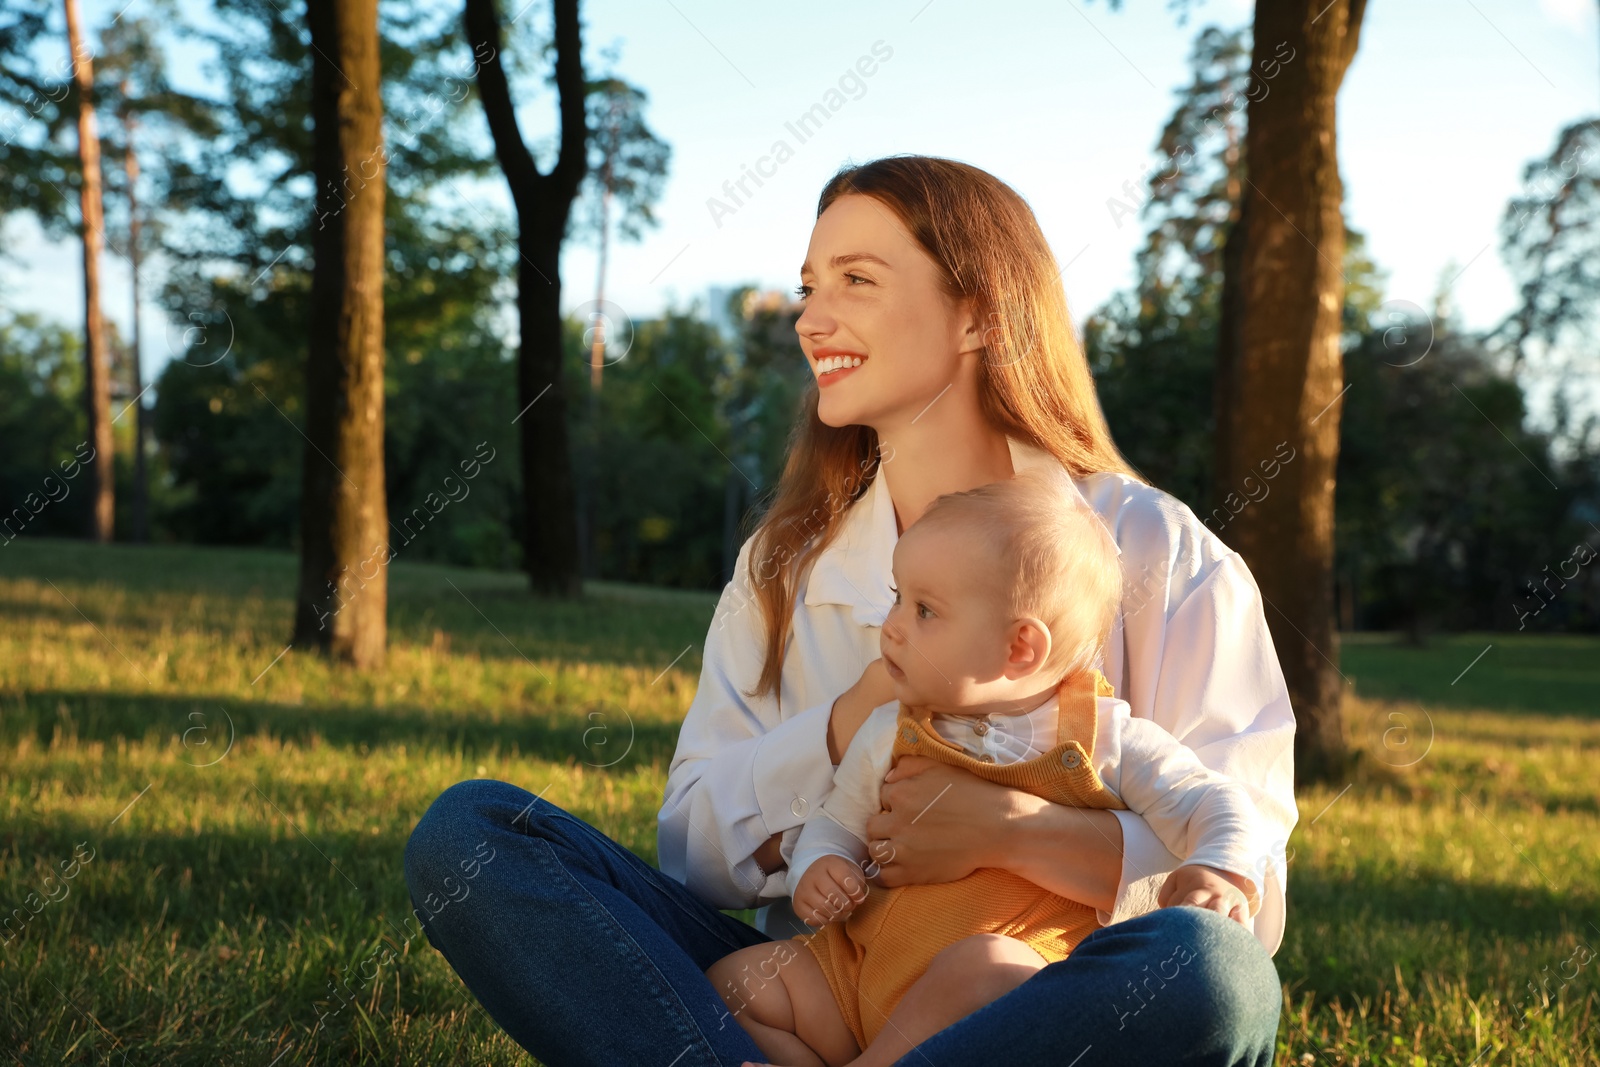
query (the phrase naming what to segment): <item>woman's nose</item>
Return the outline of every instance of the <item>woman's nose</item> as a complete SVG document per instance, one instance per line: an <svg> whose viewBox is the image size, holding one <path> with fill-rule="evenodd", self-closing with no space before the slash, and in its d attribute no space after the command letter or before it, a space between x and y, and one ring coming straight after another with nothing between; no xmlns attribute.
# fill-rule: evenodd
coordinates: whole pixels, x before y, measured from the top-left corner
<svg viewBox="0 0 1600 1067"><path fill-rule="evenodd" d="M820 344L833 334L837 324L826 308L826 298L817 291L813 291L806 299L801 313L794 323L798 337L810 339L814 344Z"/></svg>

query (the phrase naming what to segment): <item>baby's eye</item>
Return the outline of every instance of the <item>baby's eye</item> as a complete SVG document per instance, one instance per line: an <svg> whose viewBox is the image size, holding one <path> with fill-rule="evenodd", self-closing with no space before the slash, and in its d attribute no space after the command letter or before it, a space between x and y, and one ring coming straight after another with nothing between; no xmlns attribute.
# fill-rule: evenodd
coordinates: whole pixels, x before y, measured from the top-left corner
<svg viewBox="0 0 1600 1067"><path fill-rule="evenodd" d="M932 617L932 613L931 609L927 608L926 604L919 602L918 605L918 612L919 618L925 618ZM927 611L926 615L922 614Z"/></svg>

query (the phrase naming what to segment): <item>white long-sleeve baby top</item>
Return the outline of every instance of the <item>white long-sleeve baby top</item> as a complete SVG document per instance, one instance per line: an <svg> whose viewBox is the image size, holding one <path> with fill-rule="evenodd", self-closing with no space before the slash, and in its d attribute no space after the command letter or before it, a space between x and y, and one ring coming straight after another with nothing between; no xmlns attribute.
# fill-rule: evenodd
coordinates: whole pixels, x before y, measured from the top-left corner
<svg viewBox="0 0 1600 1067"><path fill-rule="evenodd" d="M1092 764L1108 790L1132 811L1142 816L1169 851L1188 864L1200 864L1240 875L1252 881L1251 906L1254 911L1270 856L1251 797L1241 783L1204 765L1194 752L1154 722L1132 716L1129 703L1113 696L1099 696ZM792 896L807 868L823 855L838 855L865 867L869 861L865 827L867 819L881 811L880 786L890 766L899 709L897 702L876 708L859 729L838 765L831 791L803 825L790 860L787 881ZM977 758L1002 764L1036 758L1057 744L1058 697L1054 695L1026 715L973 717L936 713L928 718L933 730ZM1100 911L1098 920L1105 925L1112 916Z"/></svg>

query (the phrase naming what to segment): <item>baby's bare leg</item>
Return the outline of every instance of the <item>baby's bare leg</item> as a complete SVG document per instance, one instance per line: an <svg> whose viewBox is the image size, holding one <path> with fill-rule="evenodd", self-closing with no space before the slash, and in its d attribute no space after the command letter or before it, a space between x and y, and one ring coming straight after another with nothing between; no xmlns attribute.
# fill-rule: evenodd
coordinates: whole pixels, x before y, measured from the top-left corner
<svg viewBox="0 0 1600 1067"><path fill-rule="evenodd" d="M1043 967L1047 961L1020 940L997 934L983 934L966 937L940 952L902 998L871 1045L848 1067L888 1067L906 1055L913 1047L957 1021L1015 989Z"/></svg>
<svg viewBox="0 0 1600 1067"><path fill-rule="evenodd" d="M817 959L799 939L785 939L742 949L716 962L705 972L735 1018L772 1063L793 1067L842 1067L861 1052L836 1003Z"/></svg>

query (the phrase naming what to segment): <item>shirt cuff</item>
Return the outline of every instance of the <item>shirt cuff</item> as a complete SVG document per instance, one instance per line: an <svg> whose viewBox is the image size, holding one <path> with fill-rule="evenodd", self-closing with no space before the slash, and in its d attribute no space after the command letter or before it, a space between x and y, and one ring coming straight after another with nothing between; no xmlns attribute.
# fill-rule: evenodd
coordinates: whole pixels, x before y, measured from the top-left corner
<svg viewBox="0 0 1600 1067"><path fill-rule="evenodd" d="M1112 809L1112 814L1118 818L1123 834L1123 862L1117 894L1112 913L1097 909L1097 920L1104 926L1155 910L1160 888L1167 875L1181 863L1164 845L1142 816L1128 810Z"/></svg>
<svg viewBox="0 0 1600 1067"><path fill-rule="evenodd" d="M1156 910L1159 891L1167 875L1183 862L1166 848L1141 816L1127 810L1112 809L1123 829L1123 869L1112 913L1096 909L1098 924L1104 926ZM1276 868L1269 868L1261 886L1261 907L1245 924L1270 955L1275 954L1281 943L1285 922L1284 898Z"/></svg>
<svg viewBox="0 0 1600 1067"><path fill-rule="evenodd" d="M827 733L835 697L784 720L761 736L752 761L753 787L767 837L803 824L822 804L832 788L835 769L828 752Z"/></svg>

